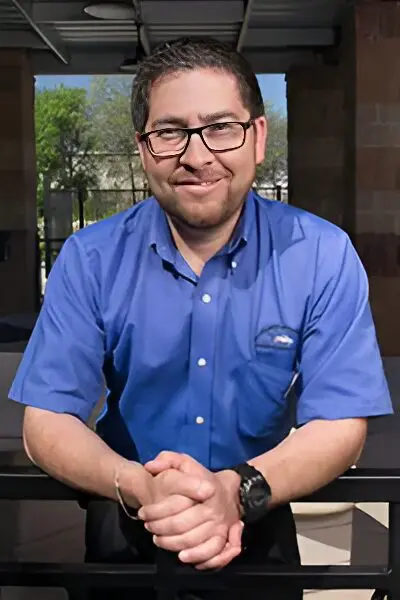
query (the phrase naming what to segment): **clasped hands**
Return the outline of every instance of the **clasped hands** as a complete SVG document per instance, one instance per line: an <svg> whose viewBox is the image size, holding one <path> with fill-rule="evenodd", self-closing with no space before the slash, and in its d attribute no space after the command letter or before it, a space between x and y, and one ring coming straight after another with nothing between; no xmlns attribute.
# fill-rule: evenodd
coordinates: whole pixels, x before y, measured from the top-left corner
<svg viewBox="0 0 400 600"><path fill-rule="evenodd" d="M146 528L153 536L153 541L158 547L178 553L178 557L182 562L192 564L199 570L212 569L221 569L240 554L243 525L239 513L239 493L240 476L234 472L226 470L218 473L212 473L192 458L186 455L166 451L159 454L156 458L145 465L145 469L151 476L149 487L150 491L143 503L138 515L144 522Z"/></svg>

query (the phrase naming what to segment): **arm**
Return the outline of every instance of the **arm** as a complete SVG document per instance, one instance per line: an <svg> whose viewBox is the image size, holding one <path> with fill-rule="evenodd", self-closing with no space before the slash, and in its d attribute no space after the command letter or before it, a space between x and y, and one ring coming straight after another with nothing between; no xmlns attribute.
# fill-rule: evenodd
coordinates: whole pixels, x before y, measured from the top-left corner
<svg viewBox="0 0 400 600"><path fill-rule="evenodd" d="M140 464L125 459L110 449L96 434L77 418L69 414L61 414L34 407L26 407L23 429L24 447L30 459L43 470L66 484L88 492L116 500L115 479L118 473L123 497L130 506L137 507L150 500L150 486L152 479Z"/></svg>
<svg viewBox="0 0 400 600"><path fill-rule="evenodd" d="M24 445L29 457L39 466L54 477L74 487L111 498L115 497L115 476L120 472L122 490L128 503L137 505L137 497L146 498L149 479L142 467L121 457L111 450L86 424L100 398L104 388L102 368L105 357L105 336L98 301L99 294L93 274L93 266L79 238L72 236L66 241L49 277L43 306L9 394L11 398L26 405L23 428Z"/></svg>
<svg viewBox="0 0 400 600"><path fill-rule="evenodd" d="M130 505L136 507L169 494L172 489L175 494L184 493L186 497L174 500L188 507L195 500L201 500L214 490L201 489L199 480L192 478L185 478L177 471L168 472L156 481L139 464L127 460L113 451L86 425L100 397L104 387L102 368L105 358L105 336L98 302L99 294L93 274L94 268L79 240L73 235L65 244L50 274L43 307L9 394L11 398L26 405L23 429L24 445L29 457L40 467L54 477L73 487L113 499L116 497L115 480L118 476L123 499Z"/></svg>
<svg viewBox="0 0 400 600"><path fill-rule="evenodd" d="M362 450L367 430L367 419L346 419L342 420L330 421L317 420L309 423L297 430L274 449L248 462L262 473L269 483L272 491L272 497L270 503L271 508L278 504L287 503L299 498L310 494L334 480L356 462Z"/></svg>
<svg viewBox="0 0 400 600"><path fill-rule="evenodd" d="M262 472L270 484L272 492L272 505L288 502L317 490L336 478L357 461L362 451L366 436L368 418L393 413L368 300L368 280L358 257L346 235L342 234L321 239L316 271L316 280L306 316L299 357L299 367L297 417L299 428L274 449L250 461L257 468Z"/></svg>

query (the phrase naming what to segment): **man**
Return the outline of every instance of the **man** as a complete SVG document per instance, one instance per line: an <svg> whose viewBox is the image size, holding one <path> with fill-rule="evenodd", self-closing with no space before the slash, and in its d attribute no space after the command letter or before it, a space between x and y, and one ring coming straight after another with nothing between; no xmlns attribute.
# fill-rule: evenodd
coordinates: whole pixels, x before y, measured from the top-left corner
<svg viewBox="0 0 400 600"><path fill-rule="evenodd" d="M79 232L67 240L49 278L42 310L9 396L27 405L24 423L24 443L30 458L53 476L87 492L110 498L110 503L89 501L87 520L87 561L153 561L156 547L174 552L178 560L200 569L220 569L230 563L296 564L299 559L289 502L326 485L356 461L362 449L369 417L388 414L392 411L370 312L367 278L347 235L335 226L301 210L259 198L251 189L257 165L263 162L268 129L256 76L242 57L227 46L212 40L181 39L161 46L139 66L132 93L132 115L140 154L154 197L129 210ZM94 433L86 424L102 392L104 374L108 399ZM297 431L289 437L291 422L288 395L295 385L297 397ZM300 598L303 594L282 592L279 599ZM153 598L143 589L136 597ZM97 589L94 598L110 597Z"/></svg>

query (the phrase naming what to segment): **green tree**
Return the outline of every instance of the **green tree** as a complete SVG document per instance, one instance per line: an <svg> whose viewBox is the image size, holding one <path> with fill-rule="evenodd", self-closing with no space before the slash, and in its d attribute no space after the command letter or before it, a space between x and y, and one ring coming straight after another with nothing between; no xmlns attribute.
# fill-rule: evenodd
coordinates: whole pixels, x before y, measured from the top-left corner
<svg viewBox="0 0 400 600"><path fill-rule="evenodd" d="M275 108L271 102L267 102L265 105L266 114L268 122L268 135L266 157L264 163L257 168L256 179L256 185L268 184L272 185L276 185L286 178L287 174L287 118L281 110Z"/></svg>
<svg viewBox="0 0 400 600"><path fill-rule="evenodd" d="M137 150L131 116L130 97L132 81L132 76L121 75L123 76L97 77L92 80L90 92L90 100L92 108L93 126L101 148L102 160L102 170L105 180L115 189L130 189L135 203L139 198L135 197L136 190L146 186L145 177L142 169Z"/></svg>
<svg viewBox="0 0 400 600"><path fill-rule="evenodd" d="M40 209L43 205L43 188L44 178L48 179L52 189L85 188L96 184L96 166L92 156L96 146L96 140L91 126L90 115L91 110L85 90L80 88L68 88L61 86L51 90L39 90L36 95L35 102L35 115L38 193L38 205Z"/></svg>

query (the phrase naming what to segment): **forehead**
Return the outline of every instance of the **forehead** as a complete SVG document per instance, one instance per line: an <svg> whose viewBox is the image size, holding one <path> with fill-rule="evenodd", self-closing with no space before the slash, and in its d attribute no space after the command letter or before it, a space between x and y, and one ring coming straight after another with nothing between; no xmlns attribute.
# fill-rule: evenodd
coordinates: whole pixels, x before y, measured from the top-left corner
<svg viewBox="0 0 400 600"><path fill-rule="evenodd" d="M227 72L210 69L196 69L189 71L177 72L163 77L152 86L149 98L149 121L160 118L165 114L172 114L189 122L197 119L198 114L210 114L222 111L230 111L244 117L247 112L243 104L235 76Z"/></svg>

